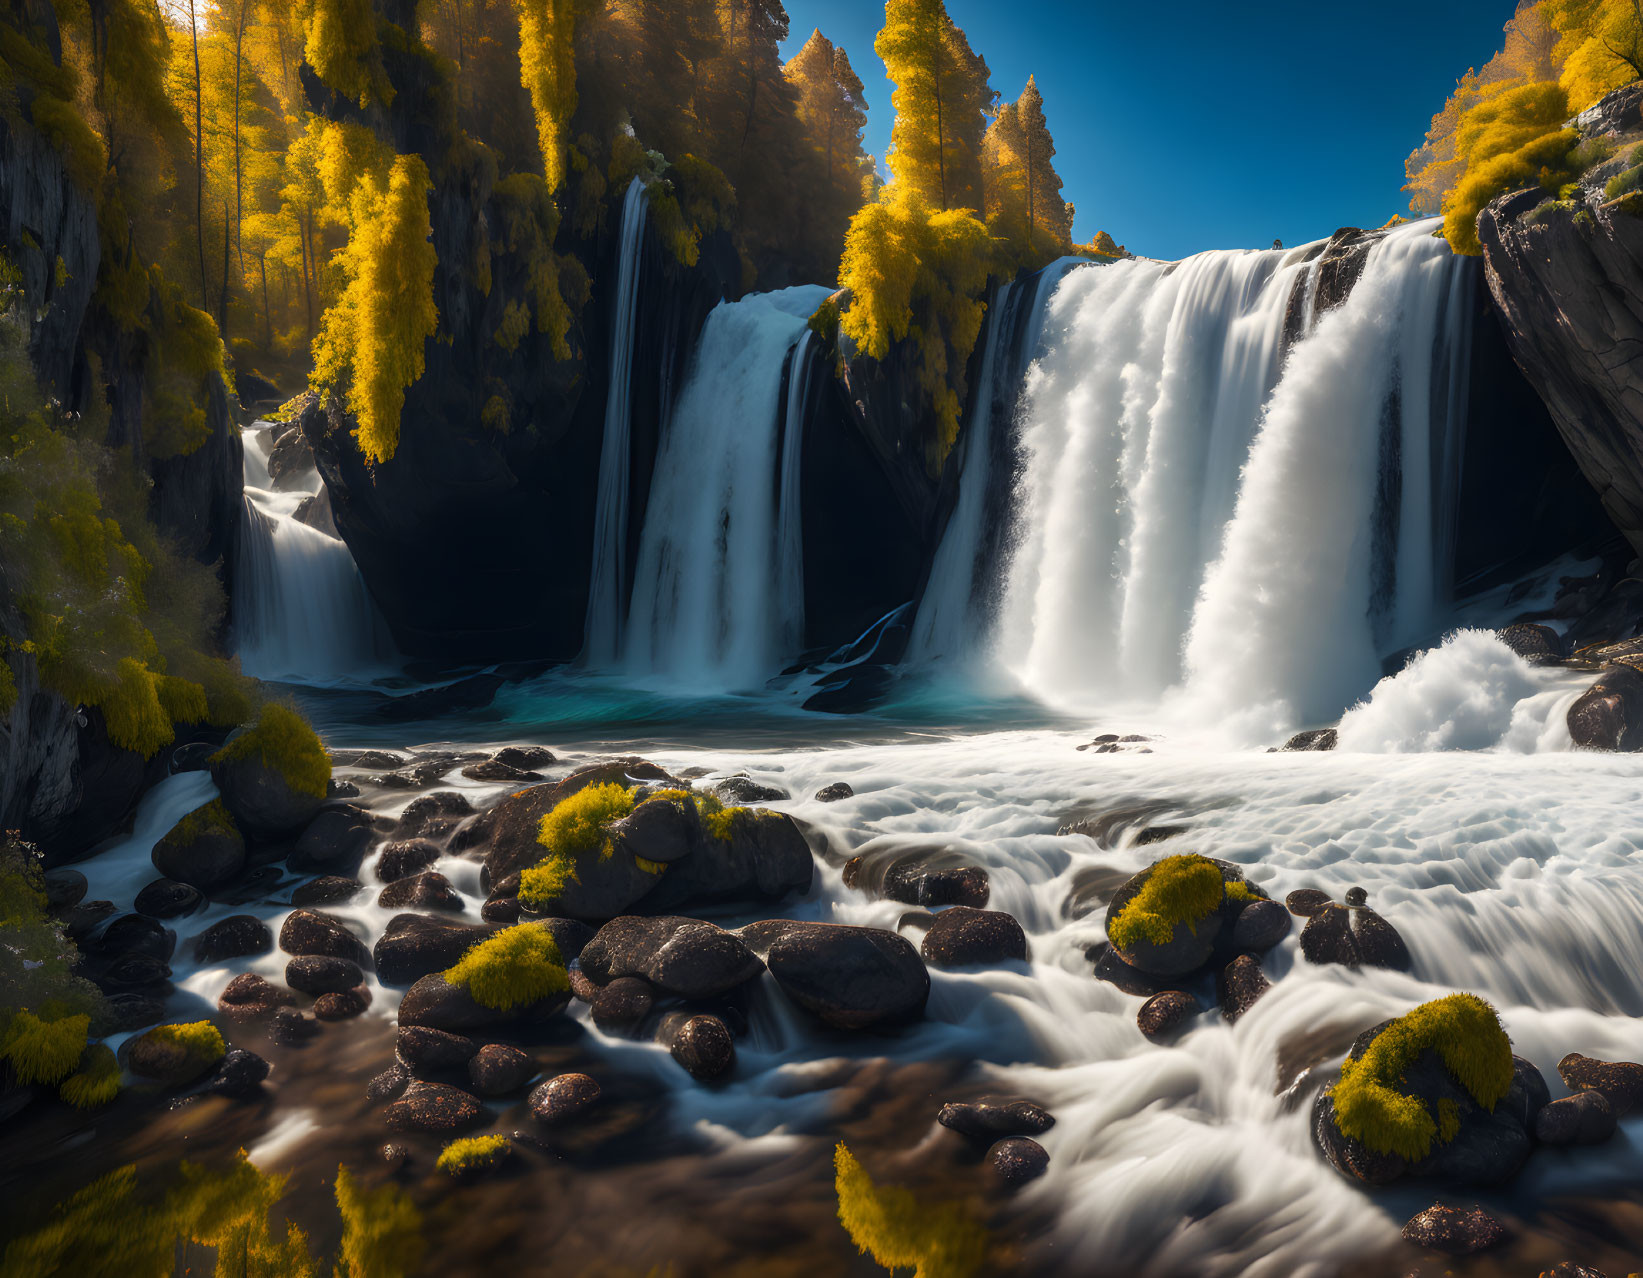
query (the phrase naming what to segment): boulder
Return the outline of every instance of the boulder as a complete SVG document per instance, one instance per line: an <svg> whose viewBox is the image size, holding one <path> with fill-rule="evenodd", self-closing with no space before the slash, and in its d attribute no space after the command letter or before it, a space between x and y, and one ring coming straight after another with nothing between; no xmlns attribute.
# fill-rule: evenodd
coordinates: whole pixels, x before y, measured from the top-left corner
<svg viewBox="0 0 1643 1278"><path fill-rule="evenodd" d="M733 776L716 783L712 792L727 805L741 805L786 800L791 797L790 793L780 787L765 785L745 776Z"/></svg>
<svg viewBox="0 0 1643 1278"><path fill-rule="evenodd" d="M883 879L883 893L889 899L930 908L945 906L964 906L979 910L986 906L990 898L990 882L985 868L971 866L951 867L927 867L914 862L904 862L889 869Z"/></svg>
<svg viewBox="0 0 1643 1278"><path fill-rule="evenodd" d="M412 1072L397 1060L388 1069L374 1076L367 1085L366 1096L368 1100L378 1103L389 1101L402 1095L414 1079Z"/></svg>
<svg viewBox="0 0 1643 1278"><path fill-rule="evenodd" d="M45 870L42 876L46 899L46 908L48 913L56 914L71 908L85 898L88 890L88 881L84 874L71 868L64 867ZM139 911L147 914L151 911Z"/></svg>
<svg viewBox="0 0 1643 1278"><path fill-rule="evenodd" d="M1318 889L1299 889L1289 893L1285 899L1284 905L1292 915L1309 918L1335 903L1328 894Z"/></svg>
<svg viewBox="0 0 1643 1278"><path fill-rule="evenodd" d="M1173 989L1174 979L1145 972L1128 964L1114 947L1105 941L1087 951L1087 955L1092 961L1095 978L1112 984L1123 992L1137 997L1148 998Z"/></svg>
<svg viewBox="0 0 1643 1278"><path fill-rule="evenodd" d="M1401 1232L1405 1240L1426 1250L1450 1256L1471 1255L1499 1245L1508 1237L1505 1227L1496 1217L1479 1207L1461 1209L1438 1204L1426 1209L1410 1219Z"/></svg>
<svg viewBox="0 0 1643 1278"><path fill-rule="evenodd" d="M1556 664L1566 656L1564 640L1557 631L1548 626L1534 623L1516 623L1500 629L1497 633L1498 638L1517 655L1533 665Z"/></svg>
<svg viewBox="0 0 1643 1278"><path fill-rule="evenodd" d="M557 1126L572 1122L586 1115L600 1100L602 1090L595 1079L581 1072L560 1075L537 1086L529 1095L528 1104L534 1118L547 1125Z"/></svg>
<svg viewBox="0 0 1643 1278"><path fill-rule="evenodd" d="M351 1019L360 1015L370 1006L371 996L368 987L361 985L348 990L329 992L319 995L315 1000L312 1011L318 1021L332 1022Z"/></svg>
<svg viewBox="0 0 1643 1278"><path fill-rule="evenodd" d="M944 1103L936 1119L943 1126L973 1140L987 1145L1007 1137L1040 1135L1054 1125L1054 1117L1039 1104L1022 1100L987 1100L976 1102Z"/></svg>
<svg viewBox="0 0 1643 1278"><path fill-rule="evenodd" d="M1275 901L1255 901L1247 906L1237 915L1231 938L1233 947L1240 952L1263 953L1279 944L1291 931L1290 911Z"/></svg>
<svg viewBox="0 0 1643 1278"><path fill-rule="evenodd" d="M1570 706L1566 718L1573 745L1580 748L1608 751L1636 751L1643 748L1643 675L1628 666L1618 665L1604 668L1595 683Z"/></svg>
<svg viewBox="0 0 1643 1278"><path fill-rule="evenodd" d="M219 921L194 938L193 949L196 962L203 964L215 964L229 959L270 952L273 945L272 933L263 921L251 915L234 915Z"/></svg>
<svg viewBox="0 0 1643 1278"><path fill-rule="evenodd" d="M146 885L136 896L133 907L137 912L158 919L166 919L190 915L200 909L205 903L204 895L195 887L167 878L160 878Z"/></svg>
<svg viewBox="0 0 1643 1278"><path fill-rule="evenodd" d="M224 989L218 1000L218 1011L230 1020L244 1022L271 1018L278 1009L293 1003L290 992L273 985L260 975L248 972L235 976Z"/></svg>
<svg viewBox="0 0 1643 1278"><path fill-rule="evenodd" d="M777 921L783 923L769 943L766 962L778 985L789 998L836 1028L852 1030L903 1026L922 1017L930 988L929 975L915 948L902 937L879 929L839 924Z"/></svg>
<svg viewBox="0 0 1643 1278"><path fill-rule="evenodd" d="M416 1075L464 1069L480 1048L472 1038L423 1026L402 1024L397 1031L395 1048L397 1059Z"/></svg>
<svg viewBox="0 0 1643 1278"><path fill-rule="evenodd" d="M1610 1062L1598 1060L1572 1052L1560 1061L1557 1068L1562 1081L1574 1091L1597 1091L1607 1099L1616 1117L1621 1117L1632 1111L1643 1099L1643 1064L1628 1062Z"/></svg>
<svg viewBox="0 0 1643 1278"><path fill-rule="evenodd" d="M466 1092L448 1085L424 1082L412 1082L400 1097L385 1108L384 1117L388 1126L395 1131L414 1131L441 1134L453 1134L470 1129L480 1122L483 1111L478 1101Z"/></svg>
<svg viewBox="0 0 1643 1278"><path fill-rule="evenodd" d="M1572 1096L1549 1102L1539 1112L1535 1119L1534 1134L1542 1144L1554 1146L1593 1145L1605 1142L1617 1131L1617 1117L1607 1098L1598 1090L1576 1092Z"/></svg>
<svg viewBox="0 0 1643 1278"><path fill-rule="evenodd" d="M480 1047L467 1064L471 1085L482 1096L497 1097L509 1095L521 1089L537 1070L530 1056L520 1048L509 1045L492 1043Z"/></svg>
<svg viewBox="0 0 1643 1278"><path fill-rule="evenodd" d="M351 873L374 837L374 824L370 813L355 804L335 804L319 812L303 830L288 860L288 865L297 872L322 872L344 866Z"/></svg>
<svg viewBox="0 0 1643 1278"><path fill-rule="evenodd" d="M635 906L642 913L660 913L715 903L773 901L810 889L815 863L806 840L791 817L784 813L746 808L733 810L727 839L706 838L690 855L668 866L666 873Z"/></svg>
<svg viewBox="0 0 1643 1278"><path fill-rule="evenodd" d="M124 1066L133 1074L171 1086L177 1086L192 1082L219 1065L226 1058L222 1038L210 1027L163 1025L126 1041L121 1051Z"/></svg>
<svg viewBox="0 0 1643 1278"><path fill-rule="evenodd" d="M737 936L705 921L677 916L649 917L625 916L604 925L580 953L580 970L597 984L606 984L619 977L639 977L664 994L689 1000L715 998L760 975L765 966Z"/></svg>
<svg viewBox="0 0 1643 1278"><path fill-rule="evenodd" d="M474 809L466 796L456 791L438 791L417 797L403 811L393 833L400 839L421 838L436 839L446 837L456 830L463 820L473 815Z"/></svg>
<svg viewBox="0 0 1643 1278"><path fill-rule="evenodd" d="M375 865L375 874L379 881L390 884L425 870L436 862L442 854L441 849L431 841L420 838L390 842L383 849Z"/></svg>
<svg viewBox="0 0 1643 1278"><path fill-rule="evenodd" d="M1399 933L1377 913L1366 906L1354 907L1329 903L1311 915L1300 936L1301 951L1308 961L1317 964L1334 963L1349 967L1367 966L1407 972L1411 966L1411 956Z"/></svg>
<svg viewBox="0 0 1643 1278"><path fill-rule="evenodd" d="M1200 1012L1199 1001L1187 992L1176 990L1167 990L1149 997L1137 1014L1137 1025L1144 1036L1153 1041L1165 1041L1189 1018Z"/></svg>
<svg viewBox="0 0 1643 1278"><path fill-rule="evenodd" d="M1230 1023L1236 1023L1271 987L1256 957L1244 953L1235 959L1217 974L1217 1000L1223 1017Z"/></svg>
<svg viewBox="0 0 1643 1278"><path fill-rule="evenodd" d="M451 919L408 913L393 917L374 947L378 978L388 984L404 985L454 966L470 948L501 930L494 926L467 924ZM587 925L568 919L546 919L537 923L551 932L564 962L575 960L593 933Z"/></svg>
<svg viewBox="0 0 1643 1278"><path fill-rule="evenodd" d="M319 1033L321 1027L313 1016L305 1015L290 1007L283 1007L276 1010L270 1021L269 1032L271 1040L283 1046L298 1046L309 1041Z"/></svg>
<svg viewBox="0 0 1643 1278"><path fill-rule="evenodd" d="M283 773L265 764L256 752L233 758L226 751L212 757L211 774L226 807L245 836L254 839L273 840L296 835L312 822L327 801L328 795L295 788ZM229 747L247 730L243 728L230 735Z"/></svg>
<svg viewBox="0 0 1643 1278"><path fill-rule="evenodd" d="M151 850L151 860L161 875L204 891L223 885L239 875L246 865L245 841L229 812L220 801L213 800L183 817Z"/></svg>
<svg viewBox="0 0 1643 1278"><path fill-rule="evenodd" d="M1264 899L1264 893L1245 879L1241 869L1232 863L1206 858L1180 856L1166 858L1136 873L1115 892L1107 910L1107 931L1114 950L1128 966L1153 975L1172 978L1197 971L1208 962L1223 931L1232 932L1242 911L1255 899ZM1131 904L1148 891L1156 874L1184 875L1203 872L1206 864L1220 873L1223 884L1221 901L1198 918L1182 918L1168 925L1168 940L1145 934L1125 937L1127 944L1120 944L1115 929L1123 930ZM1233 887L1246 894L1241 898L1232 894Z"/></svg>
<svg viewBox="0 0 1643 1278"><path fill-rule="evenodd" d="M261 1085L270 1072L270 1065L264 1058L244 1049L231 1048L204 1089L206 1092L227 1096L234 1099L253 1099L262 1093Z"/></svg>
<svg viewBox="0 0 1643 1278"><path fill-rule="evenodd" d="M290 955L320 955L351 960L363 967L370 965L370 953L362 941L339 920L318 912L301 909L292 912L283 923L279 938L280 948Z"/></svg>
<svg viewBox="0 0 1643 1278"><path fill-rule="evenodd" d="M841 781L828 784L816 792L815 799L820 802L829 803L840 801L854 796L855 792L848 783Z"/></svg>
<svg viewBox="0 0 1643 1278"><path fill-rule="evenodd" d="M920 947L920 952L926 962L937 966L992 965L1012 961L1026 961L1028 957L1027 939L1019 923L1010 914L961 906L953 906L937 914Z"/></svg>
<svg viewBox="0 0 1643 1278"><path fill-rule="evenodd" d="M363 890L363 886L358 880L339 876L321 876L292 890L291 903L299 907L330 904L349 900Z"/></svg>
<svg viewBox="0 0 1643 1278"><path fill-rule="evenodd" d="M735 1050L732 1035L722 1019L714 1015L700 1014L681 1018L681 1023L669 1026L664 1030L674 1059L699 1081L711 1081L728 1073L735 1065Z"/></svg>
<svg viewBox="0 0 1643 1278"><path fill-rule="evenodd" d="M502 1009L488 1007L476 1001L466 987L446 981L443 975L436 973L417 979L400 1003L399 1025L419 1025L458 1033L485 1029L504 1024L542 1020L562 1010L569 1001L569 993L553 994L534 1003Z"/></svg>
<svg viewBox="0 0 1643 1278"><path fill-rule="evenodd" d="M461 912L464 908L464 901L444 875L433 870L420 873L388 883L379 894L377 903L381 908L408 910L428 909Z"/></svg>
<svg viewBox="0 0 1643 1278"><path fill-rule="evenodd" d="M1048 1168L1049 1156L1046 1150L1035 1141L1024 1137L1013 1137L997 1142L988 1152L987 1159L994 1172L1008 1189L1017 1189L1042 1175Z"/></svg>
<svg viewBox="0 0 1643 1278"><path fill-rule="evenodd" d="M1284 752L1324 752L1336 749L1338 740L1338 729L1332 727L1321 729L1302 731L1289 738L1281 748Z"/></svg>
<svg viewBox="0 0 1643 1278"><path fill-rule="evenodd" d="M649 1015L655 1001L655 991L649 983L636 977L618 977L602 987L593 987L591 1002L591 1016L596 1026L607 1033L630 1033Z"/></svg>
<svg viewBox="0 0 1643 1278"><path fill-rule="evenodd" d="M543 779L540 772L511 765L492 757L463 767L461 771L464 777L474 780L505 783L520 783L530 781L539 781Z"/></svg>
<svg viewBox="0 0 1643 1278"><path fill-rule="evenodd" d="M629 815L611 824L608 833L614 845L632 856L663 864L676 862L695 851L704 841L700 818L693 805L668 802L640 802Z"/></svg>
<svg viewBox="0 0 1643 1278"><path fill-rule="evenodd" d="M285 977L287 984L293 989L312 996L345 991L363 984L364 976L360 966L349 959L319 955L306 955L292 958L286 966Z"/></svg>

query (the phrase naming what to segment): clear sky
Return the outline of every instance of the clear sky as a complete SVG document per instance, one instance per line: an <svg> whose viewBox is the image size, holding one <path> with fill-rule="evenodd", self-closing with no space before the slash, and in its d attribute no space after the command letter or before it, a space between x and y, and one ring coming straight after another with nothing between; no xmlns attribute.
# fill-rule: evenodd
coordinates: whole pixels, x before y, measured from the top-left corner
<svg viewBox="0 0 1643 1278"><path fill-rule="evenodd" d="M1292 245L1325 236L1344 225L1378 226L1406 207L1403 164L1462 73L1492 57L1515 0L1386 0L1374 6L1293 0L1237 4L1219 0L1134 0L1124 5L1063 0L947 0L947 9L991 67L993 87L1009 100L1033 73L1044 98L1066 196L1077 205L1076 236L1083 243L1101 229L1138 254L1172 259L1209 248L1266 247L1277 237ZM892 88L871 45L883 19L883 0L785 0L792 31L783 56L790 56L816 27L845 49L864 84L870 108L866 147L881 160L890 142Z"/></svg>

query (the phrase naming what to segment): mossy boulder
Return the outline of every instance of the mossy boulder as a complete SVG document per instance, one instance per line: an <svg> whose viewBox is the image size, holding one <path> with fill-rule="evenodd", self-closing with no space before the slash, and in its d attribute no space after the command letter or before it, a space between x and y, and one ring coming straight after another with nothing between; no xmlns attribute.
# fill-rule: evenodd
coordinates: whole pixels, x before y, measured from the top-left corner
<svg viewBox="0 0 1643 1278"><path fill-rule="evenodd" d="M673 863L635 907L642 913L667 912L710 904L775 901L810 890L814 874L814 859L803 833L790 815L765 809L725 808L713 812L710 804L697 803L701 836L691 855Z"/></svg>
<svg viewBox="0 0 1643 1278"><path fill-rule="evenodd" d="M451 968L419 978L401 1001L400 1025L417 1025L460 1033L516 1021L538 1021L563 1009L570 1000L570 985L564 959L548 922L531 922L493 932L471 946Z"/></svg>
<svg viewBox="0 0 1643 1278"><path fill-rule="evenodd" d="M126 1042L122 1051L125 1067L138 1076L174 1086L189 1083L201 1077L221 1063L226 1055L226 1046L218 1029L207 1020L192 1023L160 1025Z"/></svg>
<svg viewBox="0 0 1643 1278"><path fill-rule="evenodd" d="M1515 1055L1492 1007L1474 995L1458 994L1435 1000L1366 1031L1354 1041L1336 1085L1318 1095L1312 1113L1313 1136L1324 1156L1344 1175L1373 1184L1385 1184L1406 1176L1437 1179L1452 1185L1499 1185L1517 1173L1532 1150L1535 1119L1550 1097L1545 1081L1533 1065Z"/></svg>
<svg viewBox="0 0 1643 1278"><path fill-rule="evenodd" d="M184 816L155 845L151 853L152 864L165 877L203 892L233 881L244 869L246 864L245 840L228 809L220 799L214 799Z"/></svg>
<svg viewBox="0 0 1643 1278"><path fill-rule="evenodd" d="M1124 963L1144 973L1170 977L1196 972L1209 961L1224 930L1229 936L1241 911L1251 903L1266 899L1265 893L1246 881L1238 866L1192 853L1166 857L1131 877L1114 895L1107 910L1107 934L1113 950Z"/></svg>
<svg viewBox="0 0 1643 1278"><path fill-rule="evenodd" d="M296 835L313 821L327 800L332 765L316 733L296 711L276 703L265 704L254 724L235 730L222 749L210 757L211 774L224 803L245 835L254 839L276 839Z"/></svg>

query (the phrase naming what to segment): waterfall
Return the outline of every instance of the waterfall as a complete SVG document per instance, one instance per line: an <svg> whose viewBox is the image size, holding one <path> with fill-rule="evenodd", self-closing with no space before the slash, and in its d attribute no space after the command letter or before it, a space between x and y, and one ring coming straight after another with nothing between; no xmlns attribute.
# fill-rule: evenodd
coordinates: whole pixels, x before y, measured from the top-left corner
<svg viewBox="0 0 1643 1278"><path fill-rule="evenodd" d="M630 467L632 362L636 327L641 258L648 207L644 181L634 177L624 199L618 250L618 275L612 322L609 379L599 467L590 594L585 622L583 659L593 664L607 664L615 659L620 649L626 589L627 534Z"/></svg>
<svg viewBox="0 0 1643 1278"><path fill-rule="evenodd" d="M798 492L807 369L807 318L830 292L810 285L719 304L709 315L660 446L640 543L635 584L623 649L625 665L635 673L657 673L702 687L743 689L760 685L802 641L803 589ZM784 370L791 367L786 413L781 396Z"/></svg>
<svg viewBox="0 0 1643 1278"><path fill-rule="evenodd" d="M241 531L233 606L233 623L242 670L259 679L320 685L365 682L392 671L396 660L392 643L346 544L295 518L299 505L322 490L320 476L312 468L296 477L297 488L275 490L260 439L273 429L263 421L243 430L244 484Z"/></svg>
<svg viewBox="0 0 1643 1278"><path fill-rule="evenodd" d="M1332 719L1376 680L1381 655L1434 635L1446 605L1466 367L1471 271L1422 221L1375 239L1353 292L1286 347L1286 318L1314 311L1319 245L1291 251L1206 253L1176 264L1137 260L1071 272L1049 301L1042 355L1027 377L1022 414L1025 466L1016 496L1017 542L1003 594L996 657L1030 692L1068 703L1154 702L1183 686L1194 711L1214 721L1257 711L1267 724Z"/></svg>
<svg viewBox="0 0 1643 1278"><path fill-rule="evenodd" d="M1085 260L1066 256L1040 272L1030 286L1025 332L1019 314L1027 284L1005 283L998 291L991 306L972 414L961 435L958 495L937 550L909 638L907 660L917 662L936 658L961 659L970 656L986 638L991 623L989 605L997 587L987 533L996 525L989 502L998 475L1013 451L1012 425L1024 375L1038 350L1047 300L1067 270ZM1003 422L1004 431L994 430L995 419Z"/></svg>

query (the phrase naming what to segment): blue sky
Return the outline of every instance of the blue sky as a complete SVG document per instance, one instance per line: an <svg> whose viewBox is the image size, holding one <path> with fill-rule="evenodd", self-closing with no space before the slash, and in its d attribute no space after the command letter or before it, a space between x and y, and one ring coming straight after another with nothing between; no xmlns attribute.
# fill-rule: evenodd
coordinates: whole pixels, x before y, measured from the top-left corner
<svg viewBox="0 0 1643 1278"><path fill-rule="evenodd" d="M1076 234L1081 243L1103 228L1134 252L1171 259L1210 248L1268 247L1276 236L1290 245L1322 237L1345 225L1379 225L1405 208L1403 162L1462 73L1492 56L1515 0L1390 0L1372 7L1287 0L1256 4L1185 0L1120 5L1056 0L946 0L949 12L990 66L994 89L1013 99L1033 73L1045 100L1065 196L1077 204ZM871 45L883 19L883 0L785 0L793 33L783 53L790 56L816 27L848 51L871 104L866 146L881 159L890 141L892 88Z"/></svg>

